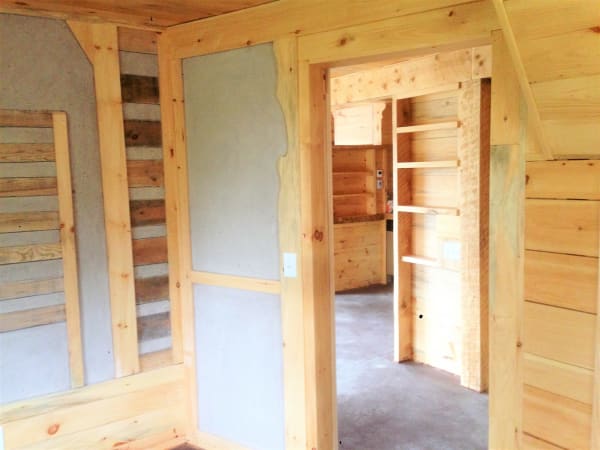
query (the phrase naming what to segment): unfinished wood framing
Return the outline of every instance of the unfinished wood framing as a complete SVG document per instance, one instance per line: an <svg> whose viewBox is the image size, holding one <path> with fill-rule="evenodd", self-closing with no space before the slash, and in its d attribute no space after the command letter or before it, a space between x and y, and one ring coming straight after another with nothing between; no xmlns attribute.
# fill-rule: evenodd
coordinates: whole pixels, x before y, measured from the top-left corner
<svg viewBox="0 0 600 450"><path fill-rule="evenodd" d="M63 287L65 298L65 305L71 376L71 384L73 388L83 386L84 380L83 354L80 323L79 285L76 244L76 231L74 215L71 176L67 119L66 112L54 112L52 116L54 128L54 139L60 223L60 239L63 263Z"/></svg>
<svg viewBox="0 0 600 450"><path fill-rule="evenodd" d="M113 345L116 376L120 377L130 375L139 371L139 367L132 246L123 119L121 95L117 27L112 25L69 22L69 26L87 55L94 69L103 192L108 259Z"/></svg>
<svg viewBox="0 0 600 450"><path fill-rule="evenodd" d="M488 233L489 183L489 135L490 83L485 81L472 81L464 84L458 93L458 114L461 124L458 133L457 154L460 161L460 174L461 248L461 306L462 312L461 328L462 332L461 347L461 384L477 391L487 391L488 379Z"/></svg>
<svg viewBox="0 0 600 450"><path fill-rule="evenodd" d="M489 240L490 274L489 278L490 288L489 310L490 316L490 369L489 388L490 396L489 413L490 417L489 448L522 448L522 371L522 345L524 246L525 152L520 143L521 134L520 127L521 120L517 78L501 31L493 31L492 36L493 62L492 69L491 138L490 173L490 227Z"/></svg>
<svg viewBox="0 0 600 450"><path fill-rule="evenodd" d="M61 278L27 280L3 284L0 301L54 293L64 292L64 304L46 306L0 314L1 330L5 332L62 322L66 322L68 356L71 388L76 388L84 385L84 374L79 302L78 271L71 177L67 116L65 112L0 110L1 126L44 128L52 127L54 143L44 144L2 144L0 151L6 151L0 158L0 164L6 162L26 163L39 161L55 162L56 177L43 178L52 186L51 191L30 190L5 192L7 197L26 197L40 195L58 195L58 211L6 213L0 215L0 233L17 233L31 231L59 230L59 242L0 247L0 264L43 261L62 259L63 274ZM7 180L21 180L18 178L3 178L0 182ZM39 180L39 178L23 178L27 180Z"/></svg>

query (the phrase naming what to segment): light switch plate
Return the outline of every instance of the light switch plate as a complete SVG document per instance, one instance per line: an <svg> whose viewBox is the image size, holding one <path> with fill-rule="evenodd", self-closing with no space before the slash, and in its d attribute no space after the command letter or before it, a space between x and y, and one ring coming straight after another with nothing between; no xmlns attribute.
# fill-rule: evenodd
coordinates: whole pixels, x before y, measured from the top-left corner
<svg viewBox="0 0 600 450"><path fill-rule="evenodd" d="M284 276L288 278L297 278L297 257L296 253L283 253L283 268Z"/></svg>

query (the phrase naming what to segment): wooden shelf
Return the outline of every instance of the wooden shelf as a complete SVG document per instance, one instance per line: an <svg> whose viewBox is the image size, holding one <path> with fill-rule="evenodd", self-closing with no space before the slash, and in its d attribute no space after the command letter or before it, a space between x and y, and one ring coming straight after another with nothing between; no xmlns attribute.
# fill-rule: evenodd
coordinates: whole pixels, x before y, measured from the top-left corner
<svg viewBox="0 0 600 450"><path fill-rule="evenodd" d="M461 214L458 208L446 207L415 206L403 205L397 205L395 209L396 212L400 212L420 214L442 215L446 215L457 216Z"/></svg>
<svg viewBox="0 0 600 450"><path fill-rule="evenodd" d="M440 267L440 263L436 260L431 258L413 255L406 255L401 257L401 261L408 263L432 267Z"/></svg>
<svg viewBox="0 0 600 450"><path fill-rule="evenodd" d="M374 176L372 172L371 171L367 171L361 170L353 171L349 170L351 171L334 171L332 172L334 176L339 175L348 176L357 175L370 176Z"/></svg>
<svg viewBox="0 0 600 450"><path fill-rule="evenodd" d="M402 162L396 163L396 168L399 169L429 168L454 168L460 166L460 160L446 160L444 161L429 161L407 162Z"/></svg>
<svg viewBox="0 0 600 450"><path fill-rule="evenodd" d="M359 197L363 197L371 195L374 195L370 193L349 193L347 194L333 194L333 197L336 198L346 198Z"/></svg>
<svg viewBox="0 0 600 450"><path fill-rule="evenodd" d="M453 120L449 121L445 121L433 122L415 125L397 127L396 133L401 134L419 132L437 130L458 128L459 124L458 120Z"/></svg>

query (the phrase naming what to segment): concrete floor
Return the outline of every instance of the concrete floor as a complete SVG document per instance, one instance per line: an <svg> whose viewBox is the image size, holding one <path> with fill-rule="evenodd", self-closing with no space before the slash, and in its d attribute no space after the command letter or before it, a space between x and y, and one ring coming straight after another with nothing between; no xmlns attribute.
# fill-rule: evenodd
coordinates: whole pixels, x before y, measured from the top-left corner
<svg viewBox="0 0 600 450"><path fill-rule="evenodd" d="M352 291L336 295L337 384L338 394L338 419L340 450L474 450L487 448L488 421L487 417L488 399L486 395L476 393L460 386L458 377L428 366L414 363L392 363L393 345L393 317L392 290L391 286Z"/></svg>

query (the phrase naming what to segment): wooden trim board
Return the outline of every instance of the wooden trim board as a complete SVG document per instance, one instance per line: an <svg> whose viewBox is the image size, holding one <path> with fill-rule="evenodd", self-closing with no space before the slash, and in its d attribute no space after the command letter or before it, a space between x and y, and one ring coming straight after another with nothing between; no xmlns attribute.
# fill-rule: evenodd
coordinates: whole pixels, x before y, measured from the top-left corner
<svg viewBox="0 0 600 450"><path fill-rule="evenodd" d="M72 388L83 386L84 381L83 353L80 320L78 270L76 243L76 231L74 217L70 162L70 153L68 133L67 116L65 112L54 112L52 116L54 128L54 140L56 164L60 227L60 239L62 251L66 321L67 327L71 381Z"/></svg>
<svg viewBox="0 0 600 450"><path fill-rule="evenodd" d="M213 273L195 271L191 271L189 276L192 283L223 287L275 294L280 294L281 290L280 282L275 280L258 279L228 275Z"/></svg>
<svg viewBox="0 0 600 450"><path fill-rule="evenodd" d="M108 260L113 346L116 376L120 377L139 372L140 368L139 362L131 232L123 115L121 100L120 74L117 29L116 25L68 22L70 28L89 58L94 70L100 154Z"/></svg>

